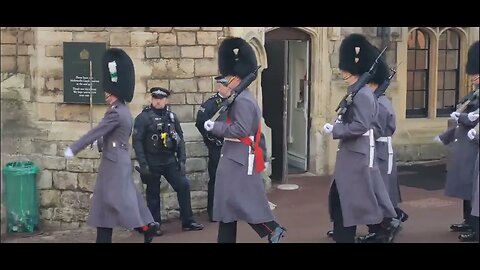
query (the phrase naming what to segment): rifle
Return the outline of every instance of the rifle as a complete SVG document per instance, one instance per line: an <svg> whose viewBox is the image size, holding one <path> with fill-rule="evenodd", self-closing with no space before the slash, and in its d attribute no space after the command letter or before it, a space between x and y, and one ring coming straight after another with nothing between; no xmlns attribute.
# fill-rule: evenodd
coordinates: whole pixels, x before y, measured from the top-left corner
<svg viewBox="0 0 480 270"><path fill-rule="evenodd" d="M385 47L377 57L374 62L370 68L368 72L363 73L355 83L351 86L350 85L350 89L354 89L351 92L346 94L340 102L336 109L335 110L338 116L338 119L341 120L342 115L344 115L348 108L353 102L353 99L360 89L369 82L372 76L374 75L376 66L378 63L378 61L385 51L386 51L387 47Z"/></svg>
<svg viewBox="0 0 480 270"><path fill-rule="evenodd" d="M397 70L392 68L389 70L393 72L374 92L375 97L377 98L383 94L384 94L388 87L389 87L391 80L396 74ZM398 65L399 67L401 63L399 64L398 64L396 68L398 69Z"/></svg>
<svg viewBox="0 0 480 270"><path fill-rule="evenodd" d="M241 81L238 86L233 89L233 93L229 98L224 101L222 106L214 115L210 120L212 121L216 121L221 114L228 110L228 109L235 100L237 96L251 84L257 77L257 73L260 67L261 67L260 64L257 68L244 78Z"/></svg>
<svg viewBox="0 0 480 270"><path fill-rule="evenodd" d="M479 89L480 88L476 87L460 100L456 107L458 109L454 112L460 113L464 112L470 103L479 98ZM451 128L457 126L457 121L453 119L449 118L447 121L447 128Z"/></svg>
<svg viewBox="0 0 480 270"><path fill-rule="evenodd" d="M463 98L462 99L457 106L457 108L456 112L460 113L464 112L468 105L474 100L479 98L479 89L477 86L476 89L474 89Z"/></svg>
<svg viewBox="0 0 480 270"><path fill-rule="evenodd" d="M217 146L219 147L223 145L223 142L217 138L213 137L210 133L207 132L206 138Z"/></svg>

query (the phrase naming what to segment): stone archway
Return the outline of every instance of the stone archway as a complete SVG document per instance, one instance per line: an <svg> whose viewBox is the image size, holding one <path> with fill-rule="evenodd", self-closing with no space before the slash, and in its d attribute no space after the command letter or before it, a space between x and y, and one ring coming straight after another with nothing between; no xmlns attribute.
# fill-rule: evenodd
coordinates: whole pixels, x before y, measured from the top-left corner
<svg viewBox="0 0 480 270"><path fill-rule="evenodd" d="M311 120L309 133L310 141L308 146L310 149L308 171L315 174L320 175L329 174L329 164L334 163L334 159L329 160L328 145L332 143L321 135L321 126L329 119L325 109L330 98L329 90L330 86L331 70L329 58L329 49L328 44L329 38L336 39L332 29L325 27L296 27L294 28L300 30L310 35L311 45L311 79L310 86L311 90L310 103L310 116ZM264 45L265 43L265 34L279 27L230 27L228 30L229 36L234 36L241 37L248 41L254 49L257 55L258 63L262 66L259 71L259 74L268 67L268 62ZM261 77L251 86L262 108L262 96ZM267 141L271 141L270 130L265 124L262 129L266 132Z"/></svg>
<svg viewBox="0 0 480 270"><path fill-rule="evenodd" d="M309 142L307 147L309 148L308 159L308 172L320 175L328 173L329 156L326 150L328 141L320 133L321 127L324 123L326 118L325 113L326 104L329 99L329 91L325 91L330 88L330 77L331 72L328 51L328 41L327 36L328 28L316 27L292 27L294 31L301 31L309 36L310 44L310 82L309 115L310 127L308 131ZM265 29L264 33L266 34L279 28L280 27L270 27ZM269 64L267 59L267 68Z"/></svg>

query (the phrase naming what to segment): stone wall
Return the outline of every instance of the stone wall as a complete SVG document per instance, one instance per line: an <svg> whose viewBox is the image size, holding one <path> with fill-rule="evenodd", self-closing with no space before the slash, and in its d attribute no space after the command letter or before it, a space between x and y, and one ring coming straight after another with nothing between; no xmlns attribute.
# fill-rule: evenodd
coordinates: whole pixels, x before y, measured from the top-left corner
<svg viewBox="0 0 480 270"><path fill-rule="evenodd" d="M173 93L170 99L171 108L178 116L186 135L187 157L187 172L191 187L192 205L194 212L202 211L206 208L207 152L199 134L193 124L198 108L213 92L212 76L218 75L216 54L219 41L226 33L224 27L58 27L20 28L3 27L1 31L1 86L2 118L1 122L2 136L2 168L8 161L26 159L33 160L41 169L38 179L41 217L45 225L59 225L67 227L80 227L86 219L99 162L99 153L87 148L71 160L66 160L63 156L64 148L90 129L89 105L63 104L63 42L77 41L86 42L106 42L107 46L123 48L133 59L136 72L136 84L134 98L129 107L135 117L149 101L148 89L153 86L163 86L171 89ZM168 184L162 182L162 217L179 217L176 195ZM106 110L106 105L93 105L93 125L97 124ZM136 184L143 190L138 173L132 169Z"/></svg>

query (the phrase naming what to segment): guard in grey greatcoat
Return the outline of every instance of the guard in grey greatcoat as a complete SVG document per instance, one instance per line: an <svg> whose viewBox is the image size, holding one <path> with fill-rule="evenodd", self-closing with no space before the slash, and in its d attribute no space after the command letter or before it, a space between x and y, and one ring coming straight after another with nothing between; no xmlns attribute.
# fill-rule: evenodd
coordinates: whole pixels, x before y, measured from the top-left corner
<svg viewBox="0 0 480 270"><path fill-rule="evenodd" d="M371 89L365 85L358 92L343 117L342 122L336 121L334 125L328 123L324 125L325 133L333 133L333 139L340 139L332 185L329 196L329 206L331 218L334 224L333 237L336 242L355 242L356 225L380 224L384 218L395 217L395 211L378 168L375 156L375 138L373 132L377 120L378 108L376 100ZM349 84L348 91L353 91L352 87L361 74L368 71L377 56L372 45L360 34L351 34L343 40L340 49L339 67L342 72L343 79Z"/></svg>
<svg viewBox="0 0 480 270"><path fill-rule="evenodd" d="M478 242L479 240L479 179L479 156L477 152L475 167L472 177L473 179L473 188L471 204L472 209L470 218L473 229L473 231L460 234L459 239L464 242L468 242L473 241ZM471 129L467 134L472 143L471 147L479 148L479 139L478 124L475 129Z"/></svg>
<svg viewBox="0 0 480 270"><path fill-rule="evenodd" d="M471 205L471 214L470 219L473 231L458 235L461 241L479 241L479 175L479 155L478 151L479 145L479 132L478 127L478 123L475 128L468 131L467 136L471 142L469 147L475 148L477 151L475 166L472 177L473 183L473 187ZM480 57L480 44L477 40L470 48L468 52L467 72L470 76L471 81L474 86L479 87L480 63L479 65ZM470 112L466 117L470 120L478 120L478 109L474 112Z"/></svg>
<svg viewBox="0 0 480 270"><path fill-rule="evenodd" d="M394 219L384 219L383 224L369 225L369 234L359 238L359 242L391 242L398 231L402 222L408 220L408 215L397 206L401 201L401 196L397 176L396 162L392 142L392 137L396 128L396 122L395 113L392 104L385 94L385 91L380 93L378 88L387 80L390 75L388 66L383 59L380 59L375 73L370 81L369 86L373 91L378 103L379 111L377 119L378 125L379 138L376 139L375 150L377 156L378 166L384 182L389 194L390 199L398 216Z"/></svg>
<svg viewBox="0 0 480 270"><path fill-rule="evenodd" d="M104 79L103 84L106 102L110 105L99 124L71 145L65 151L65 157L71 158L89 145L98 142L98 149L102 152L101 161L96 181L89 215L87 223L91 226L97 227L97 242L112 242L112 229L117 226L129 229L135 229L144 234L147 243L152 241L154 233L160 225L154 221L143 197L134 184L132 174L132 166L129 142L133 124L132 116L125 102L132 102L135 83L135 76L133 63L130 57L121 49L112 48L107 50L102 59L102 66Z"/></svg>
<svg viewBox="0 0 480 270"><path fill-rule="evenodd" d="M463 215L464 221L459 224L453 224L450 228L452 231L467 232L472 230L471 217L470 219L471 209L471 203L473 184L472 176L474 171L476 158L479 150L478 147L471 147L471 143L467 135L470 129L476 126L479 122L478 118L471 118L469 113L479 109L479 102L478 98L469 104L463 113L452 112L451 117L457 121L457 126L449 129L437 137L437 140L439 140L445 145L449 145L449 157L447 165L447 176L445 188L445 194L448 196L463 199ZM470 48L468 53L467 72L470 76L475 87L478 88L479 60L479 43L477 40Z"/></svg>
<svg viewBox="0 0 480 270"><path fill-rule="evenodd" d="M261 111L253 95L249 90L245 89L237 97L228 110L226 121L218 121L206 120L204 126L206 131L210 131L216 136L224 139L224 144L222 148L216 176L212 219L219 222L218 242L223 243L230 242L236 242L237 221L243 221L248 222L261 238L268 236L269 243L278 243L287 231L277 223L268 202L266 191L261 173L264 169L264 159L265 145L260 145L261 139ZM226 81L222 87L230 88L229 95L233 94L231 90L235 88L245 77L257 68L257 61L252 47L244 40L240 38L226 38L219 47L219 71ZM239 50L235 54L235 49Z"/></svg>

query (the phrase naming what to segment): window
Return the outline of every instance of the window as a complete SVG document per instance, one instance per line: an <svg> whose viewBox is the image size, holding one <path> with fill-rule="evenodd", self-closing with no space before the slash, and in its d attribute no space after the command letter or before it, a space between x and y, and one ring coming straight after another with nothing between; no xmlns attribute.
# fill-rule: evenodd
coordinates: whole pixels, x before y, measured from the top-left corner
<svg viewBox="0 0 480 270"><path fill-rule="evenodd" d="M438 56L438 66L437 99L437 116L447 116L454 111L459 98L459 73L460 51L460 36L454 31L449 29L443 32L439 37Z"/></svg>
<svg viewBox="0 0 480 270"><path fill-rule="evenodd" d="M406 108L406 118L448 117L455 109L459 99L466 93L465 88L467 81L467 77L465 73L466 50L465 49L468 29L456 27L430 27L416 28L410 28L408 33L407 48L407 57Z"/></svg>
<svg viewBox="0 0 480 270"><path fill-rule="evenodd" d="M430 40L428 34L419 29L416 29L410 33L408 42L407 71L407 117L426 117L428 114L428 99L429 77L429 70Z"/></svg>

